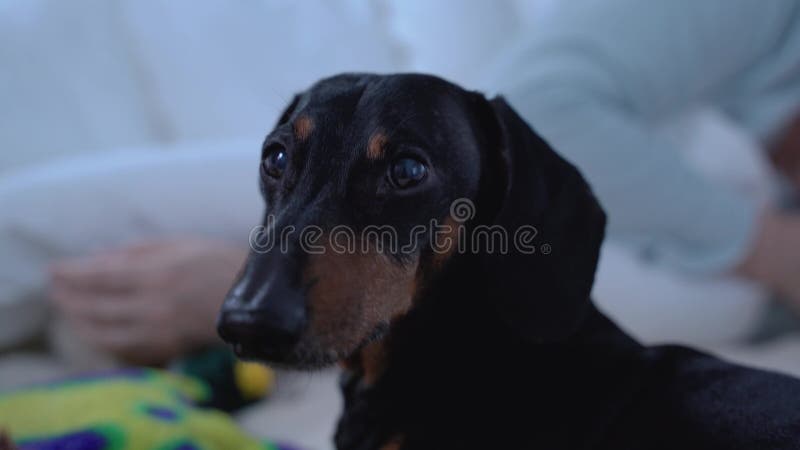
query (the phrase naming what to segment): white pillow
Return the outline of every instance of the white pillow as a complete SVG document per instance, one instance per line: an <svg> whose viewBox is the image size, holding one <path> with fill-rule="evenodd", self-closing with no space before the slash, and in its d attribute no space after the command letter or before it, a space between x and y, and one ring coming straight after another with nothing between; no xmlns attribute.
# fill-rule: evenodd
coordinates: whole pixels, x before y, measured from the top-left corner
<svg viewBox="0 0 800 450"><path fill-rule="evenodd" d="M155 141L158 136L143 93L139 72L130 56L115 2L40 0L0 1L0 130L0 177L16 168L39 161L70 154L103 150L112 146L139 145Z"/></svg>

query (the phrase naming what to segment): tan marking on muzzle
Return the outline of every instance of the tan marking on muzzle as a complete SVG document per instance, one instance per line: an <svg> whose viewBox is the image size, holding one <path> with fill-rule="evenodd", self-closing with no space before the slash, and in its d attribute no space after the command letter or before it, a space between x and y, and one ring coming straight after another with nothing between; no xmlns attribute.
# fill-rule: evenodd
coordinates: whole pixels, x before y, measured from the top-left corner
<svg viewBox="0 0 800 450"><path fill-rule="evenodd" d="M395 435L391 440L382 446L381 446L380 450L399 450L401 449L404 438L402 435Z"/></svg>
<svg viewBox="0 0 800 450"><path fill-rule="evenodd" d="M341 354L351 354L376 327L406 313L411 307L416 288L416 278L417 260L402 266L387 256L372 249L368 252L336 252L328 247L323 254L311 255L305 274L305 280L314 282L308 293L309 306L311 313L310 334L322 347L336 351Z"/></svg>
<svg viewBox="0 0 800 450"><path fill-rule="evenodd" d="M442 221L442 232L439 237L441 241L442 247L437 249L433 253L431 260L431 265L434 270L440 270L444 265L452 256L457 251L463 225L449 216Z"/></svg>

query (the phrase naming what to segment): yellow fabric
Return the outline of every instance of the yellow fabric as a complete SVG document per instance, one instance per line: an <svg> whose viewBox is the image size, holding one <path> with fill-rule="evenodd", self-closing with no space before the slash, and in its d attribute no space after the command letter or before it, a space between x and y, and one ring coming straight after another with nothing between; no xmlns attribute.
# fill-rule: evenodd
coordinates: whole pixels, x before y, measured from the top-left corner
<svg viewBox="0 0 800 450"><path fill-rule="evenodd" d="M106 443L97 450L146 450L191 449L208 450L238 449L242 450L276 448L249 437L224 413L195 407L193 403L205 399L208 394L207 387L197 380L160 371L143 369L127 371L106 376L80 378L21 390L0 395L0 428L5 428L16 443L23 444L44 441L83 431L94 434L83 439L100 439L91 436L100 436Z"/></svg>

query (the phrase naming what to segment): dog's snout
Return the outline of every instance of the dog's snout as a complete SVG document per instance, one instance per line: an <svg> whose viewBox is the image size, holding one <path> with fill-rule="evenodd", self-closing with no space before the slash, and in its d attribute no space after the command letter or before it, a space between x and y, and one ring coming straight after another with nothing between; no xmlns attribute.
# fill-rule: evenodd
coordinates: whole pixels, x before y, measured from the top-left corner
<svg viewBox="0 0 800 450"><path fill-rule="evenodd" d="M305 315L300 313L277 314L267 311L248 312L222 311L218 323L218 332L222 339L238 348L237 350L279 350L288 348L298 341L305 327Z"/></svg>
<svg viewBox="0 0 800 450"><path fill-rule="evenodd" d="M236 353L243 357L261 359L280 359L281 355L290 351L300 339L306 327L306 315L302 305L287 303L285 298L276 298L272 307L261 307L257 309L231 309L223 308L218 320L217 327L218 334L226 342L232 345Z"/></svg>
<svg viewBox="0 0 800 450"><path fill-rule="evenodd" d="M282 264L267 264L263 261L250 260L243 274L233 287L225 300L217 322L217 332L223 340L232 345L240 356L262 359L279 358L280 354L288 352L301 337L307 325L307 317L304 294L299 288L293 286L291 274L286 272L286 267Z"/></svg>

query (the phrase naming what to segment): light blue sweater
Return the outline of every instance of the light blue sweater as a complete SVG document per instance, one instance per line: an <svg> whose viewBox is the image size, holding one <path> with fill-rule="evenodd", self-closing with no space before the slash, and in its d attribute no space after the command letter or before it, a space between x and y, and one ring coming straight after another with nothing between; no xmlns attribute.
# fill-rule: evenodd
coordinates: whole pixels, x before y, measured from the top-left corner
<svg viewBox="0 0 800 450"><path fill-rule="evenodd" d="M749 247L758 213L757 206L736 192L712 183L693 171L678 150L652 132L654 124L700 104L718 107L763 143L776 133L794 113L800 112L800 0L563 0L517 50L504 70L506 79L498 84L500 90L533 127L582 170L609 214L609 234L634 245L638 251L656 260L690 272L712 272L726 270L740 260Z"/></svg>

